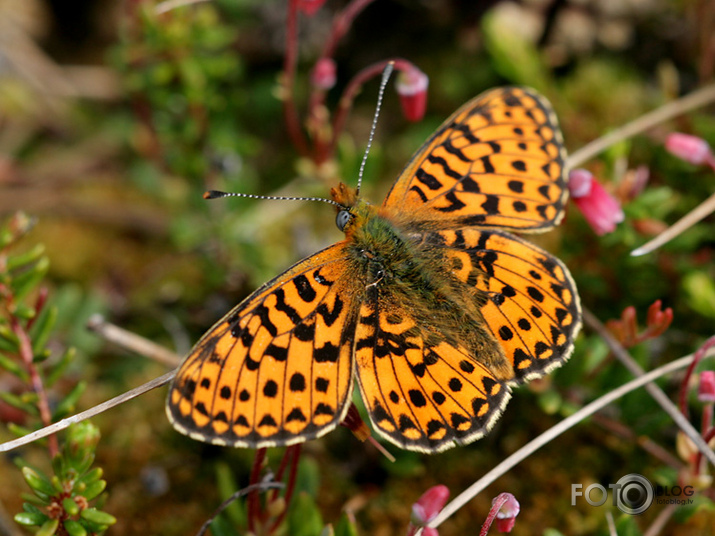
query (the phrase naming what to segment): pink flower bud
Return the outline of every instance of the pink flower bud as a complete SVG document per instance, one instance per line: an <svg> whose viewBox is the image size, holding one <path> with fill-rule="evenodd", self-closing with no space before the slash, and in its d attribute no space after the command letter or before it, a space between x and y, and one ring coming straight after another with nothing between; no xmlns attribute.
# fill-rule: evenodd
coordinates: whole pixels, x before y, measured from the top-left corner
<svg viewBox="0 0 715 536"><path fill-rule="evenodd" d="M325 0L298 0L297 8L301 11L307 16L311 16L315 14L325 2Z"/></svg>
<svg viewBox="0 0 715 536"><path fill-rule="evenodd" d="M417 502L413 504L412 511L412 523L418 526L423 526L427 524L441 511L449 497L449 489L443 485L438 485L430 488L419 498Z"/></svg>
<svg viewBox="0 0 715 536"><path fill-rule="evenodd" d="M712 165L715 163L711 149L707 142L701 138L683 133L673 133L667 136L665 144L665 148L673 155L692 164L697 165L707 164Z"/></svg>
<svg viewBox="0 0 715 536"><path fill-rule="evenodd" d="M310 77L312 85L320 89L327 90L331 89L336 84L336 64L334 60L330 58L324 57L317 61L311 73L311 77Z"/></svg>
<svg viewBox="0 0 715 536"><path fill-rule="evenodd" d="M426 108L427 92L429 81L428 75L414 67L400 72L397 79L396 86L397 93L399 94L403 112L407 120L415 122L421 120L424 116Z"/></svg>
<svg viewBox="0 0 715 536"><path fill-rule="evenodd" d="M506 495L506 499L497 513L496 518L496 527L499 532L511 532L515 524L516 517L520 511L520 504L511 493L502 493L493 500L493 504L499 499L503 500Z"/></svg>
<svg viewBox="0 0 715 536"><path fill-rule="evenodd" d="M614 231L617 224L624 220L624 214L618 201L605 190L589 171L582 169L574 169L569 176L569 190L573 199L596 234L601 235Z"/></svg>
<svg viewBox="0 0 715 536"><path fill-rule="evenodd" d="M708 370L700 372L700 376L698 392L698 400L705 403L715 403L715 371Z"/></svg>

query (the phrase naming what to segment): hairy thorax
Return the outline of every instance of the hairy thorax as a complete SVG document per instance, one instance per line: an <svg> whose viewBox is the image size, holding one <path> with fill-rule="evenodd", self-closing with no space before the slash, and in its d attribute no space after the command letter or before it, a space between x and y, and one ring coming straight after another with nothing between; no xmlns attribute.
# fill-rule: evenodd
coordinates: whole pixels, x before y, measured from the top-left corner
<svg viewBox="0 0 715 536"><path fill-rule="evenodd" d="M411 227L409 223L394 217L390 211L374 206L359 198L354 198L349 210L352 218L344 230L351 247L355 270L353 276L361 282L362 300L374 300L383 311L405 311L422 327L422 335L427 343L436 345L445 340L451 344L464 348L473 359L492 368L500 379L509 379L514 375L501 348L490 332L485 329L485 323L480 310L488 298L486 294L475 287L466 292L463 285L451 271L443 250L430 241L430 232Z"/></svg>

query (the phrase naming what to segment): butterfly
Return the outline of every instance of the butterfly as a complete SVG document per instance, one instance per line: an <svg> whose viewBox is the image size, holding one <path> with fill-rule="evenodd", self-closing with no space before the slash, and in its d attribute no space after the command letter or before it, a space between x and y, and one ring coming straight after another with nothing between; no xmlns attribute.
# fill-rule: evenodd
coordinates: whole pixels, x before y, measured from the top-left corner
<svg viewBox="0 0 715 536"><path fill-rule="evenodd" d="M512 386L544 375L569 358L582 320L577 290L566 265L549 253L511 233L545 232L561 222L567 197L564 145L555 114L547 100L530 88L506 87L489 90L468 102L443 123L410 160L380 206L370 204L342 182L330 192L338 208L336 223L346 238L301 261L254 292L220 320L197 343L178 370L168 392L167 414L175 429L193 438L218 445L254 448L291 445L322 436L336 427L346 414L356 382L374 430L400 448L429 453L472 442L489 431L507 404Z"/></svg>

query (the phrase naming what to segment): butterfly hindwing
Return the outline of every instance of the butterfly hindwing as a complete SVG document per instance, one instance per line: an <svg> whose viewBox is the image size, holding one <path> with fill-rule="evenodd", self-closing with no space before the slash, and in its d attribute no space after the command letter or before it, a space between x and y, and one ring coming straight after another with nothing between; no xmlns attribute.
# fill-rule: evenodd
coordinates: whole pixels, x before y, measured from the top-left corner
<svg viewBox="0 0 715 536"><path fill-rule="evenodd" d="M439 243L444 253L445 263L459 279L485 293L488 297L481 310L485 322L492 335L499 343L514 369L514 382L520 382L542 376L568 358L573 348L573 341L580 328L581 309L576 288L568 270L562 262L547 252L524 240L503 231L466 228L455 231L439 231L431 238L432 242Z"/></svg>
<svg viewBox="0 0 715 536"><path fill-rule="evenodd" d="M531 89L519 87L507 87L490 90L471 100L450 117L416 153L393 186L383 204L413 214L415 219L430 223L433 228L444 229L475 225L533 232L546 230L559 223L568 194L565 184L565 150L556 117L548 101Z"/></svg>
<svg viewBox="0 0 715 536"><path fill-rule="evenodd" d="M292 444L322 435L337 426L344 416L352 384L352 351L355 317L347 266L348 258L342 241L297 264L282 275L260 288L221 320L201 339L180 367L170 389L167 410L170 419L177 429L196 439L221 445L257 447Z"/></svg>
<svg viewBox="0 0 715 536"><path fill-rule="evenodd" d="M404 449L426 452L439 452L457 444L466 444L484 435L497 419L510 396L508 387L497 380L485 366L475 361L466 350L445 340L444 335L417 321L404 306L394 310L383 296L382 300L368 299L362 305L356 333L355 361L360 391L374 428L384 437Z"/></svg>

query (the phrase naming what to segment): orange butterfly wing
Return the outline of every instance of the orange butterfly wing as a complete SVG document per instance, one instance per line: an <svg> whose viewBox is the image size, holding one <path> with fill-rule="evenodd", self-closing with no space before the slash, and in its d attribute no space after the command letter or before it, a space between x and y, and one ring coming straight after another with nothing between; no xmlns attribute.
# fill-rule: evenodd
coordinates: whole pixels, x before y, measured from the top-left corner
<svg viewBox="0 0 715 536"><path fill-rule="evenodd" d="M175 428L195 439L220 445L255 448L296 443L323 435L337 426L344 416L353 383L352 351L356 317L346 243L340 242L298 263L278 277L264 285L231 311L205 334L179 368L170 388L166 412Z"/></svg>
<svg viewBox="0 0 715 536"><path fill-rule="evenodd" d="M468 102L443 123L439 128L414 155L384 200L383 206L413 214L412 219L430 223L433 228L443 229L477 225L509 229L522 232L547 230L560 222L568 195L565 185L564 165L566 156L556 117L548 101L529 88L505 87L487 91Z"/></svg>

